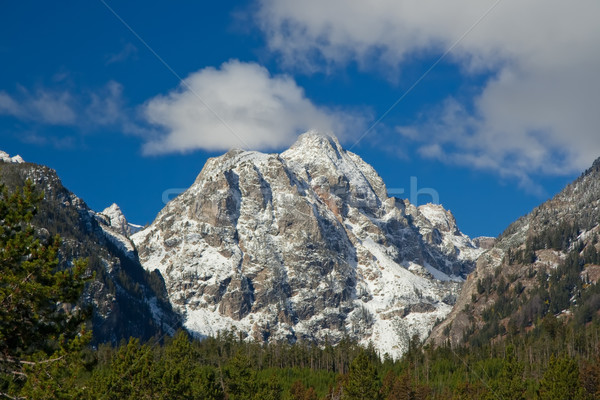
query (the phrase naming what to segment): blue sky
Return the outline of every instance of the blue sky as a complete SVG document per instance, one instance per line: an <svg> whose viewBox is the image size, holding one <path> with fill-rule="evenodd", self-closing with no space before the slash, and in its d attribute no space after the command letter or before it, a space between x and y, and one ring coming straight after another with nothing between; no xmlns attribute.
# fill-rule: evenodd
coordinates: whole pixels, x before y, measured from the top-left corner
<svg viewBox="0 0 600 400"><path fill-rule="evenodd" d="M235 147L274 152L287 148L299 133L314 128L333 131L346 147L374 166L390 189L410 197L415 188L436 190L441 203L455 214L461 230L472 236L499 234L511 222L554 194L600 156L600 83L600 28L594 19L600 8L598 1L534 1L521 4L507 0L442 2L378 1L337 0L321 1L256 0L233 2L108 1L10 2L0 5L0 150L55 168L65 185L98 211L116 201L133 223L150 223L163 205L165 194L191 185L207 159ZM430 201L425 194L418 202Z"/></svg>

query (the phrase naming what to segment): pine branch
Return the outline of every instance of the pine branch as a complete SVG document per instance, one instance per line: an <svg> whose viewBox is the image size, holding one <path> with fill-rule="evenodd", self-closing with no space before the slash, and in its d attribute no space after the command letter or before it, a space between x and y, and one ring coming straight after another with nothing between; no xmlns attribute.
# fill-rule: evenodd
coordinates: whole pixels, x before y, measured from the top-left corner
<svg viewBox="0 0 600 400"><path fill-rule="evenodd" d="M0 392L0 396L4 396L6 398L13 400L24 400L27 398L23 397L14 397L9 395L9 394L2 392Z"/></svg>
<svg viewBox="0 0 600 400"><path fill-rule="evenodd" d="M0 362L4 362L9 363L27 365L37 365L49 363L58 361L64 358L64 356L60 356L60 357L34 362L35 361L29 361L11 358L11 357L0 359Z"/></svg>

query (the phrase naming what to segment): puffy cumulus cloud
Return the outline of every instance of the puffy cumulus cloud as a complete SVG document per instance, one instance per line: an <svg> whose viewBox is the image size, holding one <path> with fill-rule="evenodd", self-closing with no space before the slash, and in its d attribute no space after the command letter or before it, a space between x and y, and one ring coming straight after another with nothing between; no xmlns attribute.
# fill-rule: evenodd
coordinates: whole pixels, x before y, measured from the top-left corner
<svg viewBox="0 0 600 400"><path fill-rule="evenodd" d="M283 75L271 76L267 69L254 63L247 63L234 60L222 64L219 69L209 67L192 74L176 89L166 95L150 99L143 108L148 121L163 131L158 136L149 140L144 147L145 154L192 151L196 149L223 150L238 147L249 149L278 149L291 144L298 134L312 128L326 132L335 132L339 134L360 129L362 118L316 106L306 97L303 89L290 77Z"/></svg>
<svg viewBox="0 0 600 400"><path fill-rule="evenodd" d="M582 170L600 155L600 112L600 79L596 76L600 70L600 25L596 22L600 11L600 2L593 0L566 2L559 0L536 0L525 2L487 0L475 2L465 0L430 2L418 2L406 0L334 0L324 1L258 0L257 17L270 49L280 54L286 65L299 65L310 69L341 65L353 61L365 68L384 65L400 68L413 55L429 54L434 57L453 47L447 59L459 64L465 78L485 72L489 77L474 97L459 100L450 99L435 111L428 111L426 120L400 129L404 140L421 142L420 153L424 156L485 169L491 169L526 180L530 173L561 174Z"/></svg>

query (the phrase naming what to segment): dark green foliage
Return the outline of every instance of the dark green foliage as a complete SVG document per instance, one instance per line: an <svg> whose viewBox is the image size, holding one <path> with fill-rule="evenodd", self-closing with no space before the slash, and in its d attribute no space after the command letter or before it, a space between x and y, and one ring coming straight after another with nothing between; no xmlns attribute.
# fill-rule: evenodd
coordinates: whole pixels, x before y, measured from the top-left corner
<svg viewBox="0 0 600 400"><path fill-rule="evenodd" d="M540 399L545 400L579 400L584 399L584 389L581 387L579 377L579 368L577 362L570 358L565 356L556 358L553 354L550 359L548 367L544 374L540 384Z"/></svg>
<svg viewBox="0 0 600 400"><path fill-rule="evenodd" d="M88 392L88 399L187 399L220 400L224 399L224 393L222 387L217 379L217 371L211 367L201 365L196 359L197 354L192 344L185 333L180 331L172 341L163 347L140 343L138 339L132 339L114 351L109 351L108 358L95 371L88 384L91 388Z"/></svg>
<svg viewBox="0 0 600 400"><path fill-rule="evenodd" d="M572 242L576 239L581 232L578 223L573 223L562 221L556 226L546 228L538 235L529 239L527 244L527 248L532 250L547 249L552 249L564 251L567 251Z"/></svg>
<svg viewBox="0 0 600 400"><path fill-rule="evenodd" d="M82 325L87 315L85 311L74 306L84 287L86 262L79 261L69 268L59 269L58 253L60 246L59 236L47 240L39 239L32 222L44 194L36 194L32 181L27 181L24 186L10 192L6 186L0 184L0 392L11 391L26 383L24 391L38 398L72 398L71 390L60 387L75 376L63 368L68 359L76 369L78 365L78 355L89 336L84 334Z"/></svg>
<svg viewBox="0 0 600 400"><path fill-rule="evenodd" d="M500 397L501 399L512 400L520 400L525 398L525 392L526 388L524 378L524 367L522 363L517 360L512 346L509 346L506 350L507 355L504 361L503 359L503 366L497 379L492 382L491 385L492 396L489 398Z"/></svg>
<svg viewBox="0 0 600 400"><path fill-rule="evenodd" d="M89 354L85 347L89 342L91 336L87 334L75 338L68 342L61 342L61 348L49 357L41 351L30 358L34 363L24 365L24 372L28 377L19 395L28 398L41 400L46 399L80 399L85 397L87 391L80 381L87 375L86 362L86 355Z"/></svg>
<svg viewBox="0 0 600 400"><path fill-rule="evenodd" d="M376 367L366 352L361 351L351 364L348 379L344 386L343 400L375 400L379 398L379 381Z"/></svg>
<svg viewBox="0 0 600 400"><path fill-rule="evenodd" d="M224 379L228 396L232 400L236 400L251 399L256 391L255 383L256 379L251 367L250 361L243 354L238 353L227 364L224 369Z"/></svg>

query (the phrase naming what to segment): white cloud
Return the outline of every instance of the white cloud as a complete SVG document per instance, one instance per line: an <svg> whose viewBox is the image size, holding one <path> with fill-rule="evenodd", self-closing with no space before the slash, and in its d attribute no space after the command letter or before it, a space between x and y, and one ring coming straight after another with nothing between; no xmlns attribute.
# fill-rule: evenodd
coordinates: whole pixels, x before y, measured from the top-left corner
<svg viewBox="0 0 600 400"><path fill-rule="evenodd" d="M312 128L327 132L346 133L361 125L360 118L314 105L291 77L283 75L271 76L265 68L254 63L247 63L233 60L223 64L219 69L209 67L192 74L175 90L164 96L158 96L149 100L143 109L149 122L161 128L165 132L145 143L144 150L147 154L190 151L195 149L216 150L225 150L236 147L251 149L279 149L292 143L298 134Z"/></svg>
<svg viewBox="0 0 600 400"><path fill-rule="evenodd" d="M138 133L139 129L132 120L132 111L127 108L122 94L123 90L122 85L114 81L110 81L104 86L94 91L76 92L68 89L56 90L58 89L38 88L33 92L19 85L16 93L10 94L4 91L0 91L0 115L5 115L13 117L27 123L40 126L49 125L72 127L78 128L82 132L97 130L103 128L112 127L126 133Z"/></svg>
<svg viewBox="0 0 600 400"><path fill-rule="evenodd" d="M530 173L560 174L583 170L600 154L600 80L597 76L600 69L600 24L596 21L600 11L600 2L593 0L570 2L558 0L537 0L517 2L503 0L450 52L449 60L459 64L465 77L485 72L491 76L475 97L459 101L450 99L436 111L430 111L426 120L402 131L402 139L422 141L420 153L424 156L491 170L526 180ZM412 55L440 55L475 24L497 1L491 0L473 2L465 0L430 2L402 0L377 0L366 2L358 0L308 0L301 2L289 0L258 0L258 22L266 37L270 49L278 53L286 65L312 69L333 67L355 62L366 69L388 66L398 71Z"/></svg>

